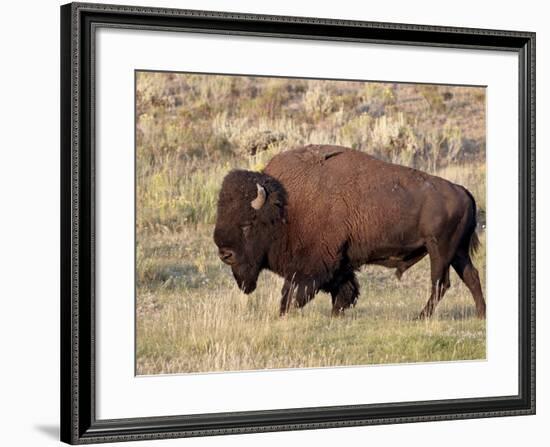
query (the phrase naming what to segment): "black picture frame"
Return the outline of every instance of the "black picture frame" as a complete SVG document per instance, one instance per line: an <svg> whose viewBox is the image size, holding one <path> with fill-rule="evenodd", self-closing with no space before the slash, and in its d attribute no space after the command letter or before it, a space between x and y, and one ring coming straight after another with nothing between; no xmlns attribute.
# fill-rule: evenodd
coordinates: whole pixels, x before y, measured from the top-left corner
<svg viewBox="0 0 550 447"><path fill-rule="evenodd" d="M229 434L443 420L535 414L535 33L525 32L337 20L312 18L273 16L112 5L71 3L61 7L61 334L61 440L71 444ZM124 28L294 38L507 51L517 53L519 58L519 273L519 380L518 395L414 402L273 410L108 420L97 420L95 416L95 372L94 243L95 239L94 216L94 47L95 29L102 26Z"/></svg>

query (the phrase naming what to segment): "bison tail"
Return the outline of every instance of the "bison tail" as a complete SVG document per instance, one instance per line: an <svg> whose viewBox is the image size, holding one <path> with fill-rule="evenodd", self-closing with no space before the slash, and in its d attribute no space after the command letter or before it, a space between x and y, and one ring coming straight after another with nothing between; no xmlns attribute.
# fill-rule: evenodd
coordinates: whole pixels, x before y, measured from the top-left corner
<svg viewBox="0 0 550 447"><path fill-rule="evenodd" d="M480 241L476 232L477 226L477 207L475 199L470 191L466 188L462 187L471 200L472 206L472 211L471 222L469 226L471 233L469 237L469 241L468 246L469 255L472 256L477 252L480 246Z"/></svg>
<svg viewBox="0 0 550 447"><path fill-rule="evenodd" d="M470 240L469 249L469 253L471 257L478 251L480 244L480 242L474 227Z"/></svg>

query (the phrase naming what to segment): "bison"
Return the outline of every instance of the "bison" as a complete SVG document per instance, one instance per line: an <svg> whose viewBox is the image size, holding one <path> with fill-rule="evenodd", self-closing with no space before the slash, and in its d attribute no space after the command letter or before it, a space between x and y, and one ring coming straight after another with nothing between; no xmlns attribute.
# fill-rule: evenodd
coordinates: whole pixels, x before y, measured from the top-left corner
<svg viewBox="0 0 550 447"><path fill-rule="evenodd" d="M450 285L449 270L451 265L472 294L479 318L485 318L486 307L477 270L472 263L471 254L479 245L476 229L476 203L471 193L464 187L414 169L382 161L363 152L339 146L311 145L283 152L273 157L262 172L235 170L228 173L222 183L217 208L217 219L213 235L222 261L230 266L238 287L246 294L254 292L260 271L268 269L284 278L279 315L284 316L291 306L302 307L320 291L329 292L332 298L332 313L337 316L356 303L359 295L359 286L355 273L362 265L375 264L396 269L397 278L428 254L431 268L431 295L418 317L429 318Z"/></svg>

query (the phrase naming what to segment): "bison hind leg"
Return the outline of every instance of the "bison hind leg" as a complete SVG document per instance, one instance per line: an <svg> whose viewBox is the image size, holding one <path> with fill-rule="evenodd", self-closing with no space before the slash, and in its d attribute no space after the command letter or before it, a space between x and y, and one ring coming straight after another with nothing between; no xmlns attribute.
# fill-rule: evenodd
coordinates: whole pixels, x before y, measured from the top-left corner
<svg viewBox="0 0 550 447"><path fill-rule="evenodd" d="M486 316L486 304L484 299L481 285L478 272L474 266L470 257L466 250L460 250L452 261L452 265L458 275L467 286L474 299L478 318L484 319Z"/></svg>
<svg viewBox="0 0 550 447"><path fill-rule="evenodd" d="M421 312L418 319L423 319L428 318L432 316L436 306L442 300L445 293L450 287L449 269L448 265L443 271L442 276L434 281L435 283L432 288L432 292L430 298Z"/></svg>

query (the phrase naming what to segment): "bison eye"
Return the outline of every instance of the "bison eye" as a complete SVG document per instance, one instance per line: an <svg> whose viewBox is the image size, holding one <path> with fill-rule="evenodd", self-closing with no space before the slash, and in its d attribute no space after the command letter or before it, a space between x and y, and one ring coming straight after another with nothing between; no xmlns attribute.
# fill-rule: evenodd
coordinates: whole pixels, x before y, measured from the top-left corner
<svg viewBox="0 0 550 447"><path fill-rule="evenodd" d="M252 226L252 225L248 223L246 224L241 225L241 229L242 231L245 236L248 235Z"/></svg>

